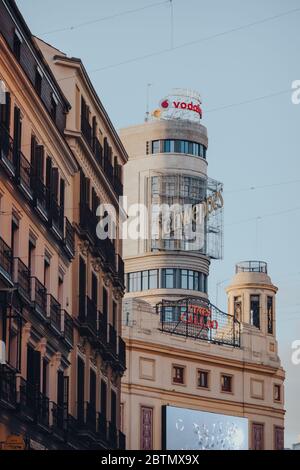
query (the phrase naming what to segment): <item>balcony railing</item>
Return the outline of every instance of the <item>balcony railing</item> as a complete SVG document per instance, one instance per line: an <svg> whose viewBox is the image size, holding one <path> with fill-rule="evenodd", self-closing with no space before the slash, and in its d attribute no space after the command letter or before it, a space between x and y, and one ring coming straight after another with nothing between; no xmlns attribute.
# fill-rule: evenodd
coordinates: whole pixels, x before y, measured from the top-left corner
<svg viewBox="0 0 300 470"><path fill-rule="evenodd" d="M84 402L86 403L78 403L77 408L77 416L79 428L83 429L92 433L96 434L97 416L95 406L88 402Z"/></svg>
<svg viewBox="0 0 300 470"><path fill-rule="evenodd" d="M94 140L94 152L96 160L97 160L102 168L103 165L103 150L101 145L98 139L96 137Z"/></svg>
<svg viewBox="0 0 300 470"><path fill-rule="evenodd" d="M12 251L2 238L0 236L0 269L6 277L11 278L12 276L12 264L13 266L12 259Z"/></svg>
<svg viewBox="0 0 300 470"><path fill-rule="evenodd" d="M80 225L81 229L89 235L92 240L96 240L96 229L97 221L96 214L89 208L88 204L84 203L80 203Z"/></svg>
<svg viewBox="0 0 300 470"><path fill-rule="evenodd" d="M51 326L58 332L61 333L61 306L59 302L50 294L47 294L47 300L48 306L47 311Z"/></svg>
<svg viewBox="0 0 300 470"><path fill-rule="evenodd" d="M116 176L115 175L113 185L116 193L118 196L122 196L123 194L123 185L120 179Z"/></svg>
<svg viewBox="0 0 300 470"><path fill-rule="evenodd" d="M21 294L27 298L29 300L30 300L31 294L30 295L31 289L31 284L30 279L31 281L30 271L28 267L22 262L20 258L14 258L14 273L13 277L14 279L14 283L17 284L19 290Z"/></svg>
<svg viewBox="0 0 300 470"><path fill-rule="evenodd" d="M236 273L247 272L263 273L267 274L267 263L262 261L244 261L246 262L241 262L237 264L236 265Z"/></svg>
<svg viewBox="0 0 300 470"><path fill-rule="evenodd" d="M45 287L36 277L32 277L31 280L31 299L33 303L35 309L42 317L46 319L47 317L47 291Z"/></svg>
<svg viewBox="0 0 300 470"><path fill-rule="evenodd" d="M20 411L35 422L45 427L49 427L49 399L37 389L37 386L30 383L21 377L18 377L19 383L18 399L17 399L20 409Z"/></svg>
<svg viewBox="0 0 300 470"><path fill-rule="evenodd" d="M92 128L89 122L85 117L86 116L82 115L81 120L81 131L85 138L87 142L91 147L92 144Z"/></svg>
<svg viewBox="0 0 300 470"><path fill-rule="evenodd" d="M117 334L115 329L110 323L109 326L109 347L111 351L114 355L116 355L117 343Z"/></svg>
<svg viewBox="0 0 300 470"><path fill-rule="evenodd" d="M98 337L102 344L105 346L107 345L107 313L98 312L99 316L98 317L98 329L97 331Z"/></svg>
<svg viewBox="0 0 300 470"><path fill-rule="evenodd" d="M58 205L57 201L55 200L53 196L50 199L50 215L51 219L52 227L56 232L59 237L62 238L64 237L64 211L62 207Z"/></svg>
<svg viewBox="0 0 300 470"><path fill-rule="evenodd" d="M80 296L79 299L79 314L78 318L82 326L90 329L92 332L96 334L97 328L97 307L94 301L88 296Z"/></svg>
<svg viewBox="0 0 300 470"><path fill-rule="evenodd" d="M16 376L15 372L11 370L8 366L4 365L0 365L0 404L7 406L16 406Z"/></svg>
<svg viewBox="0 0 300 470"><path fill-rule="evenodd" d="M49 204L50 199L49 196L49 191L47 187L46 187L41 179L34 176L31 180L31 187L33 188L34 192L34 197L36 205L36 206L39 211L46 220L48 220Z"/></svg>
<svg viewBox="0 0 300 470"><path fill-rule="evenodd" d="M74 323L72 317L65 311L63 311L63 325L64 331L63 329L64 335L64 339L68 342L71 347L73 347L74 341Z"/></svg>
<svg viewBox="0 0 300 470"><path fill-rule="evenodd" d="M119 361L121 365L125 370L126 366L126 345L123 339L119 336L119 350L118 355Z"/></svg>
<svg viewBox="0 0 300 470"><path fill-rule="evenodd" d="M20 185L29 197L32 198L33 193L32 184L33 171L32 167L30 163L26 158L21 151L19 151L18 156L18 171L17 169L18 175L18 181Z"/></svg>
<svg viewBox="0 0 300 470"><path fill-rule="evenodd" d="M62 436L64 436L63 435L67 428L67 424L68 414L67 406L60 406L53 402L50 403L51 408L52 420L52 425L53 431Z"/></svg>
<svg viewBox="0 0 300 470"><path fill-rule="evenodd" d="M105 252L105 261L108 268L114 272L116 271L116 261L115 248L113 243L109 238L105 238L107 239L103 240L103 244Z"/></svg>
<svg viewBox="0 0 300 470"><path fill-rule="evenodd" d="M15 173L14 157L13 146L13 139L11 138L9 133L7 129L1 124L0 125L0 158L6 168L11 174Z"/></svg>
<svg viewBox="0 0 300 470"><path fill-rule="evenodd" d="M72 258L74 257L75 253L75 232L73 227L71 223L68 219L69 218L65 217L65 233L64 240L65 246L69 253Z"/></svg>

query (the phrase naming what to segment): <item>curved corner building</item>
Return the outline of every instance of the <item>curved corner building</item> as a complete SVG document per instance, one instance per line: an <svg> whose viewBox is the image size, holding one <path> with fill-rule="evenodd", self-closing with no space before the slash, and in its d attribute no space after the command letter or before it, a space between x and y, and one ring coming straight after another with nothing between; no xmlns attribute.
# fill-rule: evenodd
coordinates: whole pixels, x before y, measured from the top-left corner
<svg viewBox="0 0 300 470"><path fill-rule="evenodd" d="M277 290L266 273L266 265L258 262L238 265L238 273L228 290L229 312L224 314L209 302L207 291L210 260L222 257L222 205L222 185L207 176L207 129L196 119L189 120L187 111L182 115L177 112L165 117L158 113L159 118L121 130L121 138L129 157L124 176L124 193L128 199L125 208L130 218L136 211L134 205L141 204L148 209L139 222L143 236L131 236L124 240L124 252L127 287L123 309L123 336L126 342L127 368L123 381L121 410L123 431L126 435L128 449L154 450L167 449L278 449L283 447L283 388L284 374L279 361L275 336L275 295ZM176 212L170 213L166 223L158 207L201 207L205 209L200 232L195 244L186 228L190 225L194 231L194 219L176 218Z"/></svg>

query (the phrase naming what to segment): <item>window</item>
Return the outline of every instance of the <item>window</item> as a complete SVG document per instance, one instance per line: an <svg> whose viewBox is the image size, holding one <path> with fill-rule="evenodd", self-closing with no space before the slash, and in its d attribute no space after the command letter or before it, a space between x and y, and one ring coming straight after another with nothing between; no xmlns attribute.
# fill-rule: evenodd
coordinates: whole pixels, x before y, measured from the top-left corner
<svg viewBox="0 0 300 470"><path fill-rule="evenodd" d="M37 67L35 75L35 88L39 96L40 94L41 96L42 88L42 75L39 69Z"/></svg>
<svg viewBox="0 0 300 470"><path fill-rule="evenodd" d="M160 153L160 142L158 139L157 141L153 141L152 144L152 154L155 154Z"/></svg>
<svg viewBox="0 0 300 470"><path fill-rule="evenodd" d="M134 273L129 273L128 276L128 288L129 292L133 292L140 291L141 289L141 272L136 272Z"/></svg>
<svg viewBox="0 0 300 470"><path fill-rule="evenodd" d="M268 334L273 334L274 330L273 325L273 298L272 296L268 296L267 299L267 318L268 330Z"/></svg>
<svg viewBox="0 0 300 470"><path fill-rule="evenodd" d="M163 277L163 288L165 288L169 289L175 288L175 269L163 269L163 273L162 271Z"/></svg>
<svg viewBox="0 0 300 470"><path fill-rule="evenodd" d="M277 426L275 426L274 429L274 450L284 450L284 428Z"/></svg>
<svg viewBox="0 0 300 470"><path fill-rule="evenodd" d="M228 375L222 375L221 378L221 390L222 392L231 393L232 391L232 376Z"/></svg>
<svg viewBox="0 0 300 470"><path fill-rule="evenodd" d="M185 368L181 366L173 366L172 375L172 382L175 384L184 384L184 376Z"/></svg>
<svg viewBox="0 0 300 470"><path fill-rule="evenodd" d="M251 295L250 298L250 323L251 325L257 327L255 328L260 328L260 297L257 295Z"/></svg>
<svg viewBox="0 0 300 470"><path fill-rule="evenodd" d="M149 273L149 289L154 289L158 288L158 271L156 270L150 270Z"/></svg>
<svg viewBox="0 0 300 470"><path fill-rule="evenodd" d="M274 387L274 401L279 402L281 402L281 385L277 384L275 384Z"/></svg>
<svg viewBox="0 0 300 470"><path fill-rule="evenodd" d="M235 297L234 298L234 318L239 321L241 321L241 305L242 307L241 301L241 297L239 296Z"/></svg>
<svg viewBox="0 0 300 470"><path fill-rule="evenodd" d="M15 32L13 42L13 51L15 56L18 61L20 61L21 53L21 48L22 40L20 35L16 30Z"/></svg>
<svg viewBox="0 0 300 470"><path fill-rule="evenodd" d="M197 386L201 388L208 388L209 386L209 373L208 371L198 370L198 373Z"/></svg>

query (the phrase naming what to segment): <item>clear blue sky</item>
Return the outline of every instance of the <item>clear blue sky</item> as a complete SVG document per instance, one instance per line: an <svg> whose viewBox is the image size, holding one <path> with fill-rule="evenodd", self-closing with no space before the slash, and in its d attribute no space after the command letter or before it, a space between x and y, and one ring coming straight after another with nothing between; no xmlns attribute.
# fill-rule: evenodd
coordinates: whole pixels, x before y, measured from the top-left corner
<svg viewBox="0 0 300 470"><path fill-rule="evenodd" d="M210 300L215 301L217 283L232 277L236 261L247 259L263 259L269 263L269 271L274 283L280 288L277 299L277 330L281 356L287 372L286 393L286 445L290 446L300 432L300 407L297 399L300 395L300 366L293 366L290 361L292 340L300 339L300 258L299 253L300 207L299 196L300 182L300 142L299 138L300 106L292 105L290 89L292 81L300 78L300 11L220 36L215 35L300 7L299 0L178 0L174 0L174 49L166 53L110 68L108 66L171 48L170 7L167 3L143 10L70 30L43 35L43 33L79 24L159 2L155 0L71 0L44 2L36 0L17 0L18 4L33 33L67 53L82 59L100 97L117 128L141 122L144 117L146 102L146 84L151 83L151 109L174 87L190 87L202 93L204 116L203 123L207 126L210 140L208 156L209 175L224 182L225 190L225 260L212 262L210 281ZM285 93L246 104L225 108L227 106L285 90ZM226 308L226 297L223 291L224 284L219 287L218 303L221 308ZM210 36L208 40L180 48L176 46ZM264 185L272 186L254 190L234 191Z"/></svg>

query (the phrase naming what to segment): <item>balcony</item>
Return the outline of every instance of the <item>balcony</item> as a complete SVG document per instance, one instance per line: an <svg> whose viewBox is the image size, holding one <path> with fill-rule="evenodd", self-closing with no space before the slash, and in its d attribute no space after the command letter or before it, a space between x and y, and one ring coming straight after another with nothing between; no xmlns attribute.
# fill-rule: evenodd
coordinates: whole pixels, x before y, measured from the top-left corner
<svg viewBox="0 0 300 470"><path fill-rule="evenodd" d="M98 340L103 348L106 349L107 345L107 315L106 313L98 312L98 325L97 334Z"/></svg>
<svg viewBox="0 0 300 470"><path fill-rule="evenodd" d="M87 436L87 435L96 439L97 416L95 406L88 402L78 404L77 409L78 431L79 434L83 436Z"/></svg>
<svg viewBox="0 0 300 470"><path fill-rule="evenodd" d="M64 339L72 349L74 342L74 323L72 318L65 310L62 312L63 318L63 333Z"/></svg>
<svg viewBox="0 0 300 470"><path fill-rule="evenodd" d="M119 432L119 444L118 449L121 450L126 450L126 437L124 433L120 431Z"/></svg>
<svg viewBox="0 0 300 470"><path fill-rule="evenodd" d="M0 406L7 408L14 408L16 405L16 373L6 365L0 365Z"/></svg>
<svg viewBox="0 0 300 470"><path fill-rule="evenodd" d="M123 339L119 336L119 348L118 357L119 363L122 369L125 370L126 368L126 345Z"/></svg>
<svg viewBox="0 0 300 470"><path fill-rule="evenodd" d="M103 150L101 145L98 139L96 138L94 138L94 152L96 161L99 163L102 168L103 166Z"/></svg>
<svg viewBox="0 0 300 470"><path fill-rule="evenodd" d="M31 384L21 377L18 377L19 385L18 397L17 400L20 411L27 419L43 427L49 428L49 407L50 403L48 398L37 390L37 386Z"/></svg>
<svg viewBox="0 0 300 470"><path fill-rule="evenodd" d="M4 280L10 282L8 283L12 283L12 270L13 266L12 253L11 249L9 247L1 237L0 238L0 276L2 276Z"/></svg>
<svg viewBox="0 0 300 470"><path fill-rule="evenodd" d="M55 330L56 333L61 334L61 306L59 302L50 294L47 294L47 315L50 322L51 327Z"/></svg>
<svg viewBox="0 0 300 470"><path fill-rule="evenodd" d="M236 265L236 273L247 272L258 273L262 273L267 274L267 263L262 261L243 261L245 262L241 262Z"/></svg>
<svg viewBox="0 0 300 470"><path fill-rule="evenodd" d="M113 242L108 238L106 238L103 242L103 248L105 252L105 268L113 273L117 272L116 271L116 261L115 248Z"/></svg>
<svg viewBox="0 0 300 470"><path fill-rule="evenodd" d="M97 220L96 216L86 203L81 203L80 206L80 227L83 233L94 243L96 238L96 230Z"/></svg>
<svg viewBox="0 0 300 470"><path fill-rule="evenodd" d="M93 300L88 296L79 296L79 313L78 318L80 325L82 335L92 336L96 336L97 330L97 307Z"/></svg>
<svg viewBox="0 0 300 470"><path fill-rule="evenodd" d="M31 187L34 188L34 200L36 209L41 217L42 217L44 221L48 221L49 215L49 191L48 189L41 180L42 179L38 178L33 177L32 179L31 177Z"/></svg>
<svg viewBox="0 0 300 470"><path fill-rule="evenodd" d="M22 262L20 258L14 258L14 262L13 277L16 288L17 287L20 294L28 303L31 299L31 280L30 271L26 265Z"/></svg>
<svg viewBox="0 0 300 470"><path fill-rule="evenodd" d="M66 249L68 253L70 258L74 258L75 254L75 232L73 227L71 223L68 219L69 218L65 217L65 230L64 239L65 249Z"/></svg>
<svg viewBox="0 0 300 470"><path fill-rule="evenodd" d="M111 353L115 356L117 355L117 334L115 329L110 323L109 326L109 343L108 345Z"/></svg>
<svg viewBox="0 0 300 470"><path fill-rule="evenodd" d="M51 221L51 228L57 237L62 240L64 239L64 212L63 208L59 206L53 196L50 199L50 206L49 217Z"/></svg>
<svg viewBox="0 0 300 470"><path fill-rule="evenodd" d="M47 291L45 287L36 277L32 277L31 280L31 299L33 303L33 306L34 310L42 319L47 320Z"/></svg>
<svg viewBox="0 0 300 470"><path fill-rule="evenodd" d="M83 115L81 117L81 131L86 140L90 147L92 144L92 128L87 118Z"/></svg>
<svg viewBox="0 0 300 470"><path fill-rule="evenodd" d="M63 439L65 435L65 433L67 429L67 421L68 415L66 406L60 406L53 402L51 402L50 405L51 409L52 421L52 430L55 435L61 439Z"/></svg>
<svg viewBox="0 0 300 470"><path fill-rule="evenodd" d="M18 156L17 180L19 186L21 190L27 199L32 200L33 198L32 180L33 176L33 171L32 167L30 163L26 158L20 150Z"/></svg>
<svg viewBox="0 0 300 470"><path fill-rule="evenodd" d="M0 161L10 177L15 175L14 152L13 140L10 135L7 129L0 123Z"/></svg>

